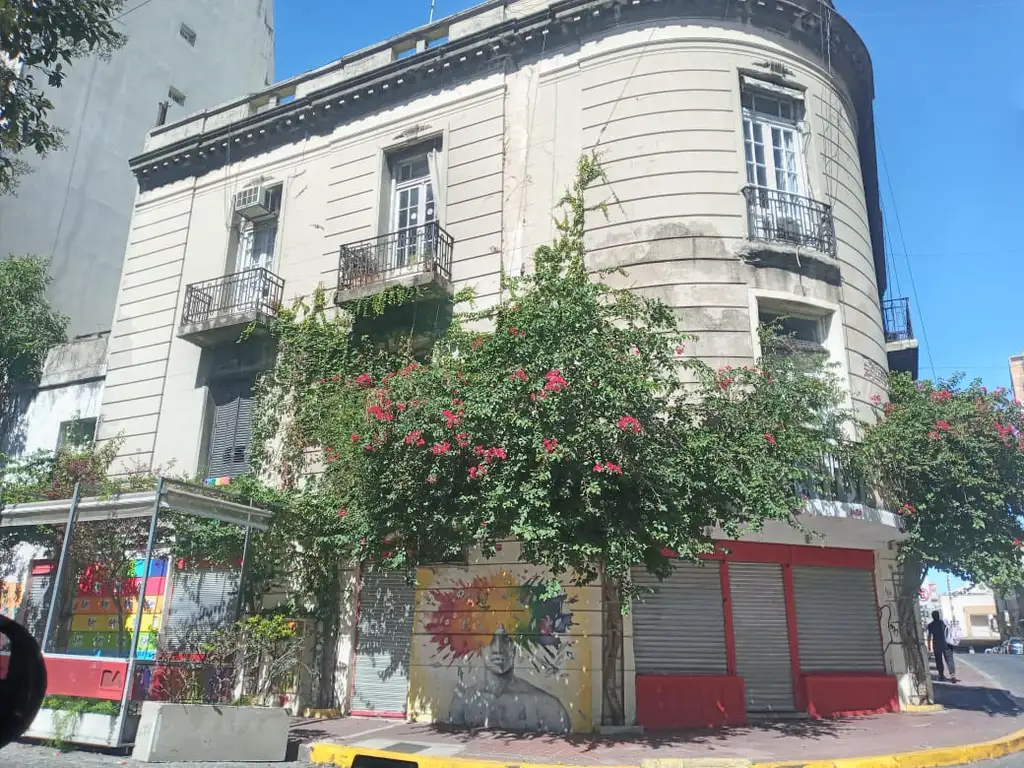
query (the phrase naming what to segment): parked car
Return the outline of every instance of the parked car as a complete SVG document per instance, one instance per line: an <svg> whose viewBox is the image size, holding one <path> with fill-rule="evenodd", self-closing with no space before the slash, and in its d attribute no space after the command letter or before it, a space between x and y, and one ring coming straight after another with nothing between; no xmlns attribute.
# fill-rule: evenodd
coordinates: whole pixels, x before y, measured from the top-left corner
<svg viewBox="0 0 1024 768"><path fill-rule="evenodd" d="M1015 637L1005 641L1004 646L1003 653L1014 655L1024 655L1024 639Z"/></svg>

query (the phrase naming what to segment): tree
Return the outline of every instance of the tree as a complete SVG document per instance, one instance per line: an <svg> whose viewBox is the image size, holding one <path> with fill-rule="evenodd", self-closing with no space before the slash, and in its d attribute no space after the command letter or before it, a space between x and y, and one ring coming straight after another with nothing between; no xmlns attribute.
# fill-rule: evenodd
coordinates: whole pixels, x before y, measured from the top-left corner
<svg viewBox="0 0 1024 768"><path fill-rule="evenodd" d="M61 146L62 131L47 121L54 104L45 95L41 81L51 88L60 87L67 75L66 66L89 54L108 55L122 45L125 39L116 29L114 24L125 0L63 0L59 2L32 0L0 0L0 194L10 193L26 167L19 154L28 148L42 156Z"/></svg>
<svg viewBox="0 0 1024 768"><path fill-rule="evenodd" d="M48 272L48 262L26 256L25 258L0 258L0 296L4 297L0 305L0 434L10 427L12 391L17 385L32 381L41 373L42 365L50 348L65 341L67 318L52 309L46 297L46 290L51 281Z"/></svg>
<svg viewBox="0 0 1024 768"><path fill-rule="evenodd" d="M765 336L767 351L756 366L715 371L688 355L675 313L661 301L604 282L610 273L590 274L584 246L587 216L597 208L584 202L588 188L602 176L595 158L584 157L566 198L557 241L536 251L533 273L503 281L503 297L494 308L460 315L425 360L396 360L364 342L325 359L312 342L333 327L341 339L345 321L305 318L278 333L287 342L278 364L276 396L257 409L270 419L264 436L285 434L291 458L276 465L294 467L302 450L321 448L327 466L301 491L322 525L347 552L394 569L456 559L472 546L492 556L500 539L518 539L524 560L551 570L553 591L562 577L583 585L600 579L604 607L606 720L623 721L622 692L613 683L621 656L622 616L635 592L631 569L639 565L662 577L671 572L671 555L693 560L713 550L715 537L757 529L767 520L793 521L803 502L796 483L814 484L822 454L837 449L842 417L836 383L820 359L779 353Z"/></svg>
<svg viewBox="0 0 1024 768"><path fill-rule="evenodd" d="M865 426L857 460L866 477L872 478L889 509L901 512L907 535L899 550L900 629L905 648L921 648L917 593L928 570L935 567L971 581L997 586L1024 583L1024 560L1021 549L1024 532L1020 516L1024 513L1024 410L1003 388L990 392L977 381L965 386L960 375L947 380L913 382L908 374L895 373L890 376L889 403L876 402L877 420ZM924 684L927 670L918 652L910 658L920 686Z"/></svg>

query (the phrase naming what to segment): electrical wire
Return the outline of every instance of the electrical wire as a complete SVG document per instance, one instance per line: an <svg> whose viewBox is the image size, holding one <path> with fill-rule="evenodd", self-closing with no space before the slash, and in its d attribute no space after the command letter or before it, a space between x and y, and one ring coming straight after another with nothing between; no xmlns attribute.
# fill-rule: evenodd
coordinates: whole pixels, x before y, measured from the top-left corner
<svg viewBox="0 0 1024 768"><path fill-rule="evenodd" d="M922 333L922 338L925 344L929 363L933 378L936 378L934 362L921 304L917 290L912 267L907 251L905 238L892 183L884 151L879 141L878 149L889 190L893 213L897 224L897 228L902 246L914 302L917 307L918 318Z"/></svg>
<svg viewBox="0 0 1024 768"><path fill-rule="evenodd" d="M116 21L121 19L125 16L147 5L154 0L143 0L136 5L122 12L116 16L112 17L112 21Z"/></svg>

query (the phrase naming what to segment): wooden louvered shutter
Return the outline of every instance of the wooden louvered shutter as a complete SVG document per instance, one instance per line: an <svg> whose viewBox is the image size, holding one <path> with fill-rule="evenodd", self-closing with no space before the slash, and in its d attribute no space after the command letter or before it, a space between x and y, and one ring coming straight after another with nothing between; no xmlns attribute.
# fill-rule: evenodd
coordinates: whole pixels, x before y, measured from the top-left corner
<svg viewBox="0 0 1024 768"><path fill-rule="evenodd" d="M210 387L214 403L209 446L208 477L238 476L249 472L253 380L242 380L218 384Z"/></svg>

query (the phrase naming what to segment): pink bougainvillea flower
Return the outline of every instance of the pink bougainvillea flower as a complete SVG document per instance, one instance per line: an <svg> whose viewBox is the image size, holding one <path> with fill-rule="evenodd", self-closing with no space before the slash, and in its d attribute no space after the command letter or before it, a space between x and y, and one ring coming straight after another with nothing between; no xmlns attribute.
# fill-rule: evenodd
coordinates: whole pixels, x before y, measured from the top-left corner
<svg viewBox="0 0 1024 768"><path fill-rule="evenodd" d="M936 431L930 431L928 437L932 440L942 440L942 434Z"/></svg>
<svg viewBox="0 0 1024 768"><path fill-rule="evenodd" d="M952 394L947 390L943 389L931 393L931 399L936 402L948 401L952 398Z"/></svg>
<svg viewBox="0 0 1024 768"><path fill-rule="evenodd" d="M359 434L353 433L350 437L351 443L355 443L359 442L360 438Z"/></svg>
<svg viewBox="0 0 1024 768"><path fill-rule="evenodd" d="M367 387L372 385L373 381L372 376L368 373L361 373L356 379L356 383L362 387Z"/></svg>
<svg viewBox="0 0 1024 768"><path fill-rule="evenodd" d="M725 391L733 381L733 378L729 377L724 377L726 378L722 378L718 381L718 385L721 391Z"/></svg>
<svg viewBox="0 0 1024 768"><path fill-rule="evenodd" d="M596 462L591 470L596 473L602 473L604 470L604 465L600 462Z"/></svg>
<svg viewBox="0 0 1024 768"><path fill-rule="evenodd" d="M484 456L486 450L483 445L475 445L473 450L476 456L480 457Z"/></svg>
<svg viewBox="0 0 1024 768"><path fill-rule="evenodd" d="M871 402L876 405L880 404L882 402L883 398L880 394L876 394L871 397Z"/></svg>
<svg viewBox="0 0 1024 768"><path fill-rule="evenodd" d="M765 440L772 446L774 447L777 445L777 441L773 435L769 433L765 433L763 436Z"/></svg>
<svg viewBox="0 0 1024 768"><path fill-rule="evenodd" d="M340 508L337 513L337 518L342 518L346 517L348 513L346 508Z"/></svg>
<svg viewBox="0 0 1024 768"><path fill-rule="evenodd" d="M547 453L551 453L557 449L558 445L558 441L552 438L548 438L543 440L542 444L544 449Z"/></svg>
<svg viewBox="0 0 1024 768"><path fill-rule="evenodd" d="M1012 541L1015 546L1020 547L1022 546L1022 540L1018 538L1014 538Z"/></svg>
<svg viewBox="0 0 1024 768"><path fill-rule="evenodd" d="M684 345L680 345L675 348L675 353L678 357L679 356L683 355L685 352L685 347Z"/></svg>
<svg viewBox="0 0 1024 768"><path fill-rule="evenodd" d="M935 425L936 429L940 431L946 431L950 430L950 425L947 421L943 420L938 420Z"/></svg>
<svg viewBox="0 0 1024 768"><path fill-rule="evenodd" d="M510 377L511 380L527 381L528 377L526 373L523 369L519 368L520 369L516 369Z"/></svg>
<svg viewBox="0 0 1024 768"><path fill-rule="evenodd" d="M917 512L916 508L912 505L908 504L903 504L900 509L901 513L908 516L914 516Z"/></svg>
<svg viewBox="0 0 1024 768"><path fill-rule="evenodd" d="M543 388L546 392L560 392L567 386L567 382L558 369L553 369L545 374L546 382Z"/></svg>
<svg viewBox="0 0 1024 768"><path fill-rule="evenodd" d="M438 478L436 475L432 474L427 477L427 478L426 482L430 484L435 484L438 482Z"/></svg>
<svg viewBox="0 0 1024 768"><path fill-rule="evenodd" d="M430 451L433 455L444 455L451 451L451 446L449 442L445 441L444 442L438 443L431 446Z"/></svg>
<svg viewBox="0 0 1024 768"><path fill-rule="evenodd" d="M446 409L442 410L442 414L446 422L447 428L452 428L460 423L463 415L461 411L456 412Z"/></svg>
<svg viewBox="0 0 1024 768"><path fill-rule="evenodd" d="M411 429L405 437L405 444L412 445L416 443L421 438L422 434L421 430L415 429Z"/></svg>
<svg viewBox="0 0 1024 768"><path fill-rule="evenodd" d="M483 337L475 337L471 343L472 348L479 348L483 343Z"/></svg>
<svg viewBox="0 0 1024 768"><path fill-rule="evenodd" d="M457 445L460 447L467 447L469 444L469 437L468 433L462 432L455 435Z"/></svg>
<svg viewBox="0 0 1024 768"><path fill-rule="evenodd" d="M503 460L507 458L507 455L505 449L500 447L494 447L496 448L487 449L484 454L485 461L490 462L492 460Z"/></svg>
<svg viewBox="0 0 1024 768"><path fill-rule="evenodd" d="M613 462L609 461L604 464L605 471L610 474L615 474L622 475L622 470L621 466Z"/></svg>
<svg viewBox="0 0 1024 768"><path fill-rule="evenodd" d="M642 427L639 421L635 417L629 416L622 416L617 422L618 428L622 431L628 431L635 435L642 433Z"/></svg>
<svg viewBox="0 0 1024 768"><path fill-rule="evenodd" d="M470 466L468 469L468 474L471 479L475 479L477 475L478 471L477 466Z"/></svg>

